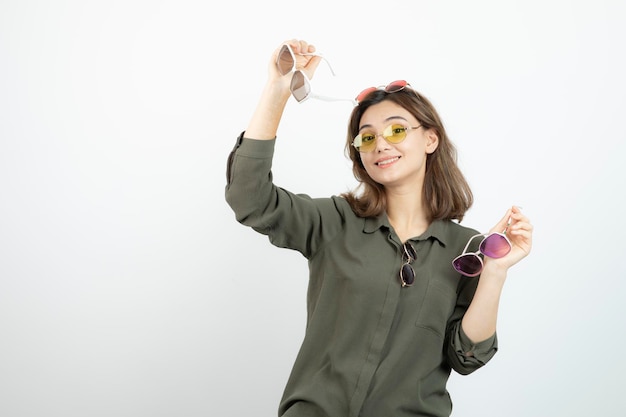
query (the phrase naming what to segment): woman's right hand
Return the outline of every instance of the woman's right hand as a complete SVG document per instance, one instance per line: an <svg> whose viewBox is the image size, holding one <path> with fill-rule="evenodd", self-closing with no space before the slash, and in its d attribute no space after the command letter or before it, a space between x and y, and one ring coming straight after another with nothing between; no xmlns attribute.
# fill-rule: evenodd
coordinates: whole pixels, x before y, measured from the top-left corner
<svg viewBox="0 0 626 417"><path fill-rule="evenodd" d="M310 80L323 57L312 55L307 55L315 52L315 47L302 40L292 39L282 43L273 53L269 64L268 79L256 108L245 132L245 138L264 140L275 139L280 121L285 107L291 94L290 87L293 71L283 75L279 72L276 61L283 44L289 44L295 56L295 68L304 71Z"/></svg>
<svg viewBox="0 0 626 417"><path fill-rule="evenodd" d="M323 59L319 56L306 54L314 54L316 50L315 46L303 40L291 39L283 42L273 52L269 65L269 82L278 86L283 91L288 91L294 70L302 70L311 80L319 64ZM295 69L286 74L282 75L278 70L277 61L278 55L283 45L286 44L290 46L295 56Z"/></svg>

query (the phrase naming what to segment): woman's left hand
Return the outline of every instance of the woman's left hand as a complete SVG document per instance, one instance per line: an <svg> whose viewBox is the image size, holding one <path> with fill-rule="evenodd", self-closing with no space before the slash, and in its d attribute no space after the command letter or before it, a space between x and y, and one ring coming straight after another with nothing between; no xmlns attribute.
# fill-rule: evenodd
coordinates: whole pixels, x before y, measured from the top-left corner
<svg viewBox="0 0 626 417"><path fill-rule="evenodd" d="M511 251L504 257L497 259L489 258L485 257L485 262L495 264L497 267L507 269L514 265L530 253L532 245L532 237L533 227L529 220L521 211L519 207L514 206L509 209L505 215L490 231L490 233L495 232L505 233L512 246Z"/></svg>

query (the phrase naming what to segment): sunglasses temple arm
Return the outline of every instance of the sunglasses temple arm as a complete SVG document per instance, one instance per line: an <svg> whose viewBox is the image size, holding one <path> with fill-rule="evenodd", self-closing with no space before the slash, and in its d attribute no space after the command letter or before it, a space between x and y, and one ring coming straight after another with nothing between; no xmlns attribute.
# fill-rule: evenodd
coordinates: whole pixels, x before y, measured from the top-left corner
<svg viewBox="0 0 626 417"><path fill-rule="evenodd" d="M326 101L333 101L331 102L338 101L348 101L352 103L355 107L358 103L353 99L343 98L339 98L324 96L319 95L310 93L310 97Z"/></svg>
<svg viewBox="0 0 626 417"><path fill-rule="evenodd" d="M302 53L299 55L306 56L316 56L322 58L323 61L325 61L329 68L333 76L337 76L336 75L330 63L323 55L315 53Z"/></svg>
<svg viewBox="0 0 626 417"><path fill-rule="evenodd" d="M473 236L472 236L468 241L462 253L463 254L465 254L467 251L469 247L471 242L476 238L482 236L484 236L484 234L478 234Z"/></svg>

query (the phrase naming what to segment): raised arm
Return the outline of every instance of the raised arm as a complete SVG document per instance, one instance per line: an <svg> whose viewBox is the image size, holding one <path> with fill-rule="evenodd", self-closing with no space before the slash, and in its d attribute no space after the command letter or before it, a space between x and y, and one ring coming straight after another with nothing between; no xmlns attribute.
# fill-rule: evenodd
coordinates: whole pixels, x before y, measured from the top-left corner
<svg viewBox="0 0 626 417"><path fill-rule="evenodd" d="M496 327L499 303L502 291L507 275L508 269L529 254L532 244L532 235L533 227L530 223L528 218L522 214L519 208L515 206L508 210L506 214L491 231L498 232L505 230L512 247L511 251L504 257L497 259L485 257L484 268L480 276L480 280L472 301L462 321L462 327L464 332L473 342L478 343L491 337L496 331Z"/></svg>
<svg viewBox="0 0 626 417"><path fill-rule="evenodd" d="M245 137L253 139L264 140L275 139L280 121L286 105L291 93L289 87L293 72L281 76L276 63L278 54L283 44L289 44L294 52L295 62L295 67L305 72L310 79L322 59L319 55L310 55L315 52L315 47L302 40L293 39L285 42L273 52L269 65L267 80L256 108L246 130Z"/></svg>

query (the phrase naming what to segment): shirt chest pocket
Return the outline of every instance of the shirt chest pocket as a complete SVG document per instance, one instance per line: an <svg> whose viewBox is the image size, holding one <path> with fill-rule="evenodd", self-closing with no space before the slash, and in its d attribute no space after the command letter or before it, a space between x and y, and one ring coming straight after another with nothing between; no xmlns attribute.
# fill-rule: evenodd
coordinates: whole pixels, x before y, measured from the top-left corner
<svg viewBox="0 0 626 417"><path fill-rule="evenodd" d="M456 303L456 292L451 287L433 280L429 280L421 301L418 307L418 313L415 325L420 328L428 330L432 332L441 338L444 338L447 322L453 313Z"/></svg>

